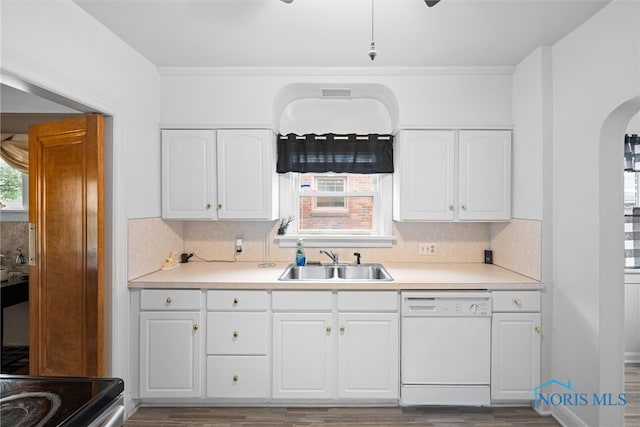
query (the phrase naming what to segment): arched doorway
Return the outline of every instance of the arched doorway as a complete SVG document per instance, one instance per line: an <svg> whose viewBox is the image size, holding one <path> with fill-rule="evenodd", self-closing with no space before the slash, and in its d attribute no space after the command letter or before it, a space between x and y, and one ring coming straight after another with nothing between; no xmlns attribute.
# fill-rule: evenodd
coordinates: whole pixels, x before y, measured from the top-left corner
<svg viewBox="0 0 640 427"><path fill-rule="evenodd" d="M599 267L599 281L600 285L599 312L600 393L610 393L616 390L624 390L623 347L624 315L624 295L623 244L624 234L622 226L623 210L623 176L622 172L623 146L622 142L629 122L640 110L640 95L623 103L611 112L605 120L600 133L599 160L599 223L598 238L601 257ZM624 409L619 407L602 407L599 416L600 425L623 425Z"/></svg>

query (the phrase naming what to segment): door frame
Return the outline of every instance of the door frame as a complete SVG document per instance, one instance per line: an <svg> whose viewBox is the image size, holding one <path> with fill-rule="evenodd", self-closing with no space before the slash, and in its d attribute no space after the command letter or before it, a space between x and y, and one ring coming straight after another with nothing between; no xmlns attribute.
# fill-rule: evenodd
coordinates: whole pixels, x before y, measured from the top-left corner
<svg viewBox="0 0 640 427"><path fill-rule="evenodd" d="M105 375L122 378L126 384L131 384L132 374L131 363L126 356L131 346L129 332L130 306L127 288L127 224L125 175L120 165L126 165L125 129L126 117L124 108L102 95L75 82L58 79L53 80L46 70L34 69L23 63L13 63L13 72L9 74L5 63L0 71L0 83L80 111L85 113L98 112L104 116L104 279L105 286L104 293L104 333L105 337L104 350ZM128 411L135 406L131 398L131 387L125 387L125 401Z"/></svg>

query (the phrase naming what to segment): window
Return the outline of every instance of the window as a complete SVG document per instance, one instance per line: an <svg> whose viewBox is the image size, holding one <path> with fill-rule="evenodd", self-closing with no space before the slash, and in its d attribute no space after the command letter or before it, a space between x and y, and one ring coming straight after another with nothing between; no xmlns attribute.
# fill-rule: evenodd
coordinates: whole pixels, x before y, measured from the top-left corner
<svg viewBox="0 0 640 427"><path fill-rule="evenodd" d="M361 247L390 247L394 241L391 232L393 153L393 136L374 134L363 135L330 133L319 135L311 134L299 135L291 134L279 135L277 143L278 159L276 170L280 175L280 214L282 218L294 217L295 221L288 227L288 234L277 238L281 247L294 247L297 237L304 237L306 246Z"/></svg>
<svg viewBox="0 0 640 427"><path fill-rule="evenodd" d="M314 176L310 174L303 174L302 181L308 180L311 175L314 179L315 183L315 187L318 193L336 193L343 194L346 189L346 182L347 178L343 176L336 177ZM346 210L346 196L331 195L319 196L321 195L315 197L315 209L319 210L323 209L337 211L335 210L342 211Z"/></svg>
<svg viewBox="0 0 640 427"><path fill-rule="evenodd" d="M28 210L28 176L11 167L0 158L0 203L5 206L1 209L4 211L24 211Z"/></svg>
<svg viewBox="0 0 640 427"><path fill-rule="evenodd" d="M343 246L388 246L387 239L391 239L391 174L347 174L325 173L301 173L292 172L281 175L281 216L293 215L296 219L287 232L289 238L294 239L299 236L304 236L306 245L314 247L308 243L316 238L320 241L317 246L341 246L337 242L350 241ZM286 243L280 242L281 246L290 246L292 242ZM283 196L290 193L289 198Z"/></svg>

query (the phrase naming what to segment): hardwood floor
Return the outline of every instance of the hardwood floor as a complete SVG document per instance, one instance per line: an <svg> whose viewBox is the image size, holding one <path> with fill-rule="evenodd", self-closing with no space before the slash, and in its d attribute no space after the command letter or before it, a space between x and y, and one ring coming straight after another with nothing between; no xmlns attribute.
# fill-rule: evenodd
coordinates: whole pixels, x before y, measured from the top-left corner
<svg viewBox="0 0 640 427"><path fill-rule="evenodd" d="M365 407L357 408L192 408L146 408L139 409L125 424L126 427L173 426L286 426L290 427L314 425L333 426L413 426L466 425L499 427L504 426L559 426L552 417L542 417L529 408L499 408L444 407L370 408Z"/></svg>
<svg viewBox="0 0 640 427"><path fill-rule="evenodd" d="M627 395L627 404L625 408L625 427L640 427L640 363L625 364L625 391Z"/></svg>
<svg viewBox="0 0 640 427"><path fill-rule="evenodd" d="M125 422L125 427L152 427L169 426L184 427L188 426L215 427L219 426L240 427L254 426L258 427L279 426L287 427L315 425L334 426L443 426L466 425L499 427L504 426L531 426L542 427L559 425L552 417L539 415L530 408L486 408L464 407L398 407L382 408L378 407L338 408L267 408L245 407L234 408L188 407L142 407ZM640 364L628 364L625 368L625 389L628 401L625 410L625 427L640 427Z"/></svg>

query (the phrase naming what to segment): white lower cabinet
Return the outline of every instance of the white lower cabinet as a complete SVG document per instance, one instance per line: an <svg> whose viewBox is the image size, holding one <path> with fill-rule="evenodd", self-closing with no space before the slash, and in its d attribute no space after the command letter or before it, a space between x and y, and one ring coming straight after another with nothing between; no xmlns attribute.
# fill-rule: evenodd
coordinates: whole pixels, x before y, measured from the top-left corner
<svg viewBox="0 0 640 427"><path fill-rule="evenodd" d="M267 399L269 395L269 338L270 334L268 310L268 295L266 291L223 291L207 291L207 325L206 394L207 398Z"/></svg>
<svg viewBox="0 0 640 427"><path fill-rule="evenodd" d="M395 399L399 398L399 326L397 313L339 313L338 364L338 398L378 398Z"/></svg>
<svg viewBox="0 0 640 427"><path fill-rule="evenodd" d="M536 291L502 291L493 293L493 299L491 361L491 399L495 402L532 401L534 396L531 390L540 384L540 353L541 337L540 294Z"/></svg>
<svg viewBox="0 0 640 427"><path fill-rule="evenodd" d="M207 397L214 398L245 398L266 399L268 396L269 384L269 369L267 356L207 356Z"/></svg>
<svg viewBox="0 0 640 427"><path fill-rule="evenodd" d="M139 393L141 398L172 398L199 397L201 393L201 382L202 338L201 327L202 321L200 309L200 291L150 290L142 290L141 298L140 329L140 389Z"/></svg>
<svg viewBox="0 0 640 427"><path fill-rule="evenodd" d="M373 292L361 291L337 293L337 307L332 302L330 292L274 292L273 311L273 397L291 399L399 399L399 343L398 292ZM307 312L294 311L306 306Z"/></svg>

